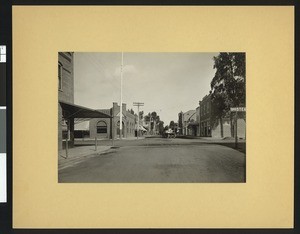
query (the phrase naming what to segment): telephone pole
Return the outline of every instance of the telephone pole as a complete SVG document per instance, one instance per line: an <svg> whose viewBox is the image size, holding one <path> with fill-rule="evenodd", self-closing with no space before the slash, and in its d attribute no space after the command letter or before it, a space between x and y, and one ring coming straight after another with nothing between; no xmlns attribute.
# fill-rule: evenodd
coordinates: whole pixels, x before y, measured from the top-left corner
<svg viewBox="0 0 300 234"><path fill-rule="evenodd" d="M138 108L138 119L137 123L138 121L137 128L137 140L139 136L139 129L140 131L139 126L139 121L140 123L139 118L139 108L140 106L144 106L144 103L138 102L133 102L133 106L137 106Z"/></svg>

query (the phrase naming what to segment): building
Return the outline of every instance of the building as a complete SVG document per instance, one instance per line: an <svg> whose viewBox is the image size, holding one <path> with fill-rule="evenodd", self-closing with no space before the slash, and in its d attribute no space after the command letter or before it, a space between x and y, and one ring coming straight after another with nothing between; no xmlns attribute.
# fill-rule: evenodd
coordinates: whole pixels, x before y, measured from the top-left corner
<svg viewBox="0 0 300 234"><path fill-rule="evenodd" d="M196 135L199 136L200 136L200 102L199 105L196 109L196 124L197 122L196 129Z"/></svg>
<svg viewBox="0 0 300 234"><path fill-rule="evenodd" d="M231 108L238 107L245 107L246 102L245 97L246 99L245 80L245 53L220 53L219 57L220 61L226 57L223 68L219 70L217 69L218 75L214 76L211 82L211 90L212 98L217 96L216 106L213 106L213 110L217 110L215 111L223 117L218 119L214 119L211 133L212 137L234 137L237 131L237 137L241 138L245 138L246 130L246 112L231 112ZM237 124L235 124L235 119L237 119ZM228 67L223 70L225 65ZM221 110L223 105L224 110ZM230 103L230 106L227 105Z"/></svg>
<svg viewBox="0 0 300 234"><path fill-rule="evenodd" d="M211 93L207 95L199 102L200 114L200 136L203 137L210 137L219 138L223 136L224 137L234 137L234 126L235 128L234 120L234 116L230 112L223 118L222 119L222 124L220 120L213 121L212 114L212 110L213 106L211 99L212 94ZM245 120L244 117L243 113L238 113L237 124L238 129L237 130L237 134L238 138L245 138L246 128Z"/></svg>
<svg viewBox="0 0 300 234"><path fill-rule="evenodd" d="M110 115L88 108L74 104L74 85L73 52L59 52L58 55L58 151L66 147L73 147L75 142L75 131L74 129L76 121L82 121L86 119L94 118L99 117L103 117L110 118Z"/></svg>
<svg viewBox="0 0 300 234"><path fill-rule="evenodd" d="M189 111L182 113L182 134L185 135L196 136L197 131L197 127L198 123L196 121L196 110L189 110Z"/></svg>
<svg viewBox="0 0 300 234"><path fill-rule="evenodd" d="M96 118L90 120L89 125L90 137L93 138L97 137L99 139L115 139L120 137L120 107L115 101L112 108L108 109L97 110L108 115L113 117L111 118ZM134 137L136 136L137 122L137 115L133 114L128 110L126 108L126 104L122 103L122 138Z"/></svg>
<svg viewBox="0 0 300 234"><path fill-rule="evenodd" d="M200 113L200 136L205 137L210 137L212 136L211 127L211 94L204 96L201 102L200 100L200 107L199 105Z"/></svg>
<svg viewBox="0 0 300 234"><path fill-rule="evenodd" d="M63 114L67 114L68 113L63 113L63 109L61 105L60 106L60 102L64 102L73 104L74 102L74 85L73 62L73 53L69 52L59 52L58 55L58 111L58 148L61 149L63 144L63 139L65 140L67 137L68 129L71 129L75 127L73 126L68 126L68 125L67 121L63 118Z"/></svg>

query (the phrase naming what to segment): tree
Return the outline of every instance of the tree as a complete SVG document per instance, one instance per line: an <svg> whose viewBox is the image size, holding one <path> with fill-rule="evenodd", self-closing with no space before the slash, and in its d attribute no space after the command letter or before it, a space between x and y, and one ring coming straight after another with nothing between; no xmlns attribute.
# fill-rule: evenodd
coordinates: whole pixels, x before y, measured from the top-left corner
<svg viewBox="0 0 300 234"><path fill-rule="evenodd" d="M151 113L151 120L154 122L158 122L159 121L159 117L155 111Z"/></svg>
<svg viewBox="0 0 300 234"><path fill-rule="evenodd" d="M146 123L150 122L150 118L151 116L150 111L145 117L144 115L144 119Z"/></svg>
<svg viewBox="0 0 300 234"><path fill-rule="evenodd" d="M174 130L175 124L176 123L172 120L173 121L170 121L169 127L173 130Z"/></svg>
<svg viewBox="0 0 300 234"><path fill-rule="evenodd" d="M159 121L158 127L159 129L159 134L162 135L164 131L164 122L163 121Z"/></svg>
<svg viewBox="0 0 300 234"><path fill-rule="evenodd" d="M153 120L156 120L157 114L155 111L151 113L151 116Z"/></svg>
<svg viewBox="0 0 300 234"><path fill-rule="evenodd" d="M231 107L240 106L245 106L245 71L246 73L245 66L245 53L221 53L216 57L214 57L214 69L216 69L215 75L211 82L211 88L214 89L218 86L218 92L224 92L226 95L226 100Z"/></svg>
<svg viewBox="0 0 300 234"><path fill-rule="evenodd" d="M149 130L150 134L153 134L153 130L155 130L155 133L157 129L159 132L159 126L158 126L160 121L160 117L156 114L158 113L154 111L152 112L150 114L150 112L146 115L144 117L145 122L149 124L150 126L149 125Z"/></svg>
<svg viewBox="0 0 300 234"><path fill-rule="evenodd" d="M245 106L245 75L246 71L245 62L245 53L220 53L218 56L214 57L214 69L216 69L215 75L211 82L211 88L213 92L211 96L212 106L212 118L213 122L220 121L221 126L221 137L223 137L223 125L222 118L229 115L230 106L231 107ZM233 136L232 117L230 114L231 135Z"/></svg>
<svg viewBox="0 0 300 234"><path fill-rule="evenodd" d="M139 113L139 118L142 119L143 119L143 115L144 113L145 112L141 111Z"/></svg>
<svg viewBox="0 0 300 234"><path fill-rule="evenodd" d="M183 130L183 123L182 122L183 118L182 120L183 116L183 112L181 111L178 116L178 124L179 134L183 134L182 130L183 132L182 128Z"/></svg>
<svg viewBox="0 0 300 234"><path fill-rule="evenodd" d="M228 106L226 102L226 96L224 93L214 92L211 96L211 117L212 125L217 126L220 122L221 137L223 137L224 136L223 131L223 119L228 111Z"/></svg>

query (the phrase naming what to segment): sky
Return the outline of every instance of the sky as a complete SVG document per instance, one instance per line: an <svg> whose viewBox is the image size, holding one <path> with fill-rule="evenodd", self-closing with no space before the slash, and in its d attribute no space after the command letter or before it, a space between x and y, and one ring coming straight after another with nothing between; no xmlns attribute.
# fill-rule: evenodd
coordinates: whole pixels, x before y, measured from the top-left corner
<svg viewBox="0 0 300 234"><path fill-rule="evenodd" d="M139 108L146 114L150 112L156 111L162 121L168 126L171 120L178 122L178 113L181 111L185 112L189 110L196 109L199 104L199 100L209 93L210 87L210 83L215 73L213 66L213 56L217 56L219 53L126 53L123 53L123 80L122 91L123 103L127 103L127 109L133 109L137 114L137 107L133 106L133 102L143 102L144 106ZM93 109L107 109L111 108L114 101L120 104L121 70L122 53L94 53L74 52L74 92L75 104L81 105Z"/></svg>

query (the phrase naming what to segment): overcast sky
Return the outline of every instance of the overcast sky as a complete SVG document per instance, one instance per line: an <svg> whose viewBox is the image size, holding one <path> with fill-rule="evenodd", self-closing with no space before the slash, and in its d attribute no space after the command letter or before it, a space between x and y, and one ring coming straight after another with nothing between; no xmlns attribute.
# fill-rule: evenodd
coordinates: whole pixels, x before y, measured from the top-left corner
<svg viewBox="0 0 300 234"><path fill-rule="evenodd" d="M199 101L210 91L210 82L215 73L213 66L213 57L219 53L124 53L123 58L123 103L127 103L127 109L133 109L137 114L137 107L133 107L133 102L143 102L144 106L140 109L145 113L156 111L166 126L171 120L178 121L178 113L181 111L185 112L194 109L199 105ZM120 103L120 79L121 53L81 53L75 52L74 56L75 104L95 109L107 109L111 108L113 102Z"/></svg>

